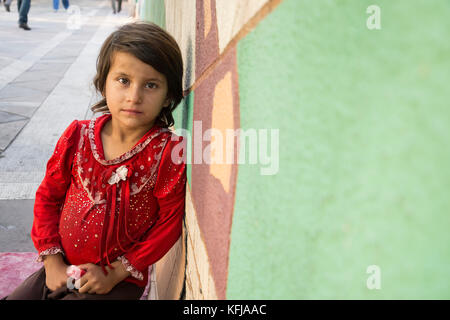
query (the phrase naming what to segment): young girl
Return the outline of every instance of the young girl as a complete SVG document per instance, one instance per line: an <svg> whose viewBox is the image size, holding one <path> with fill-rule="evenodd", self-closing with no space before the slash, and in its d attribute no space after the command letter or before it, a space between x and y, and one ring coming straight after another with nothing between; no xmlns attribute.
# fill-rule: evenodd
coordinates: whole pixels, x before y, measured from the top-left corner
<svg viewBox="0 0 450 320"><path fill-rule="evenodd" d="M37 191L34 210L34 219L31 236L44 267L24 281L7 299L140 299L148 280L148 268L162 257L180 237L185 206L185 191L186 173L182 140L167 129L175 123L171 113L182 99L182 82L183 66L180 50L176 42L166 31L151 23L139 22L125 25L110 35L103 44L97 62L97 74L93 83L103 97L91 110L106 113L94 120L72 122L57 143L54 153L48 163L45 177ZM79 290L68 288L66 271L69 265L75 265L87 271L82 278Z"/></svg>

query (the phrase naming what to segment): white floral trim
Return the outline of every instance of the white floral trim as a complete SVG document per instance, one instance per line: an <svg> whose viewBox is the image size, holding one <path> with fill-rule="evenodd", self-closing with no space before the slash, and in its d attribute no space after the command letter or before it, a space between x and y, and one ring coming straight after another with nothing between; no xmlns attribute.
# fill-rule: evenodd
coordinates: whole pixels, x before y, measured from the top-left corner
<svg viewBox="0 0 450 320"><path fill-rule="evenodd" d="M40 253L36 261L39 262L43 262L43 257L49 255L54 255L60 253L64 255L64 254L63 250L59 247L52 247L50 248L45 250Z"/></svg>
<svg viewBox="0 0 450 320"><path fill-rule="evenodd" d="M82 151L84 144L84 138L86 130L86 126L82 125L79 144L78 145L78 150L76 155L77 167L77 173L84 190L85 190L89 198L92 202L94 204L102 204L106 203L106 200L101 200L101 195L97 193L94 200L89 189L88 188L88 184L90 183L89 179L83 180L82 174L83 170L82 165Z"/></svg>
<svg viewBox="0 0 450 320"><path fill-rule="evenodd" d="M116 259L120 261L121 261L124 266L126 269L127 272L128 270L131 274L131 276L137 279L142 281L144 278L142 273L136 269L134 267L124 256L120 256Z"/></svg>
<svg viewBox="0 0 450 320"><path fill-rule="evenodd" d="M155 137L166 131L169 132L171 130L162 128L157 130L156 132L149 136L146 140L141 143L137 145L132 149L119 157L111 160L107 160L101 159L99 153L98 155L97 147L95 143L95 138L94 129L97 118L92 118L89 124L88 132L88 136L90 143L93 155L96 160L103 165L112 165L120 163L132 157L136 154L143 150ZM162 141L166 140L164 138Z"/></svg>
<svg viewBox="0 0 450 320"><path fill-rule="evenodd" d="M150 169L150 174L147 176L149 177L145 176L144 177L140 179L142 184L138 188L136 184L132 184L131 187L131 191L130 195L134 195L139 193L146 185L149 181L152 181L152 184L156 183L157 177L157 169L159 169L160 162L162 155L163 152L168 141L164 139L159 145L155 146L154 147L154 148L159 147L161 147L161 151L157 154L153 156L156 161L157 162L153 164Z"/></svg>

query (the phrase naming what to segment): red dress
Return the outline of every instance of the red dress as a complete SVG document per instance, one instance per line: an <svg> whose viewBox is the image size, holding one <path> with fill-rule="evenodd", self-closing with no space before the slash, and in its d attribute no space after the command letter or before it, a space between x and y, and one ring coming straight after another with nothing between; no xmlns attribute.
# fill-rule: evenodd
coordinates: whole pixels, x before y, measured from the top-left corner
<svg viewBox="0 0 450 320"><path fill-rule="evenodd" d="M47 165L46 176L37 190L34 211L34 219L31 236L41 261L42 256L59 252L64 254L68 263L75 265L89 263L100 264L103 268L118 258L132 275L125 280L145 288L148 281L148 267L163 257L181 235L185 204L186 174L184 156L185 143L182 138L155 124L130 151L113 160L104 160L101 138L101 129L112 116L104 115L96 119L72 122L57 143L55 150Z"/></svg>

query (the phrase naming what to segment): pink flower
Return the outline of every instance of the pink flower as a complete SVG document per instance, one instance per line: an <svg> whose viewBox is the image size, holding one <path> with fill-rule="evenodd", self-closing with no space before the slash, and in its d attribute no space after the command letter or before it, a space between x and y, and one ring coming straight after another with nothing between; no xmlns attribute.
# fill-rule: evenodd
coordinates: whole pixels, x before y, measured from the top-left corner
<svg viewBox="0 0 450 320"><path fill-rule="evenodd" d="M78 267L74 265L70 265L67 269L66 271L66 275L76 280L80 279L86 272L85 270Z"/></svg>

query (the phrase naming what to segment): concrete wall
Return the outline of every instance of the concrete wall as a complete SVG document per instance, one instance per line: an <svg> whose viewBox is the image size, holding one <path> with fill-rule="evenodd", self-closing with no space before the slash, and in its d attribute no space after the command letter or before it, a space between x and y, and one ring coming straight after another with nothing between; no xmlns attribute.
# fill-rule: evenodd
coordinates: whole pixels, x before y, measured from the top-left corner
<svg viewBox="0 0 450 320"><path fill-rule="evenodd" d="M430 2L418 0L375 1L237 0L148 1L152 8L144 18L162 25L176 38L182 49L185 66L184 87L187 97L177 111L175 127L188 129L192 137L189 150L193 160L196 143L207 129L216 128L223 133L228 129L239 128L246 130L278 129L279 143L272 146L272 157L278 149L279 168L275 175L261 175L262 158L255 164L192 164L188 170L189 185L184 237L180 242L187 254L175 253L172 265L185 267L185 276L179 271L178 282L184 282L184 297L190 299L331 299L450 298L450 252L449 248L450 200L447 193L450 186L449 106L450 43L447 39L450 28L450 2L443 0ZM373 11L365 11L374 3L380 10L379 29L369 29L377 21ZM237 142L232 148L236 155L240 152L248 159L249 151L238 147ZM201 121L202 131L194 129L195 121ZM161 272L172 273L166 266Z"/></svg>

